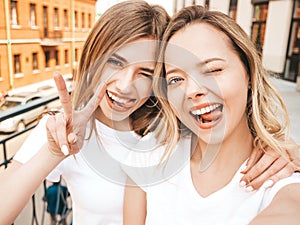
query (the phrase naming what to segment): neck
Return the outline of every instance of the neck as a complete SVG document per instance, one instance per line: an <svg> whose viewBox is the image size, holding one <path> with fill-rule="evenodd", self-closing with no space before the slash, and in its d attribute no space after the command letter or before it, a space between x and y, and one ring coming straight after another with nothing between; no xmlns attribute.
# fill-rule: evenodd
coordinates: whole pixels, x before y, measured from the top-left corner
<svg viewBox="0 0 300 225"><path fill-rule="evenodd" d="M95 112L95 117L96 119L104 124L109 127L115 130L122 131L128 131L132 130L131 126L131 122L129 117L126 118L126 119L119 121L115 121L108 118L103 114L102 110L98 107Z"/></svg>
<svg viewBox="0 0 300 225"><path fill-rule="evenodd" d="M232 169L236 171L241 165L250 155L253 148L253 141L252 136L249 129L244 129L244 132L238 131L239 132L234 132L227 137L222 142L214 144L205 143L198 137L194 136L192 143L192 160L200 165L200 170L205 170L211 167L219 170L228 169L228 161L233 168Z"/></svg>

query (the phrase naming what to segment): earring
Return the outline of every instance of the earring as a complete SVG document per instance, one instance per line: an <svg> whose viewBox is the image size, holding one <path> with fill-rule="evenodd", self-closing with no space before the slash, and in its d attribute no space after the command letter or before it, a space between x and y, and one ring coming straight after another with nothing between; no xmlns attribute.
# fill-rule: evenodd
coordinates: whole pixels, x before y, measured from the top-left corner
<svg viewBox="0 0 300 225"><path fill-rule="evenodd" d="M152 101L150 102L154 104L152 105L145 104L145 105L147 108L151 108L155 107L158 103L158 101L157 99L155 103L150 97L149 100Z"/></svg>

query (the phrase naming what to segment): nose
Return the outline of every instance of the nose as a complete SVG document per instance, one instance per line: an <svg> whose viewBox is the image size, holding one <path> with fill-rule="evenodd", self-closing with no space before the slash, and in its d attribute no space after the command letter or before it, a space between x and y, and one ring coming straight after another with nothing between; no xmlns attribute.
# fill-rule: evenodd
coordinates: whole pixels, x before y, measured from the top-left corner
<svg viewBox="0 0 300 225"><path fill-rule="evenodd" d="M191 78L186 79L188 80L186 88L186 92L187 98L192 100L195 99L200 98L198 97L204 96L208 93L208 89L202 84L198 84L201 82L198 82L195 80Z"/></svg>
<svg viewBox="0 0 300 225"><path fill-rule="evenodd" d="M121 93L125 94L130 92L134 81L134 69L130 67L126 68L125 68L121 71L115 76L115 82L116 90L120 93Z"/></svg>

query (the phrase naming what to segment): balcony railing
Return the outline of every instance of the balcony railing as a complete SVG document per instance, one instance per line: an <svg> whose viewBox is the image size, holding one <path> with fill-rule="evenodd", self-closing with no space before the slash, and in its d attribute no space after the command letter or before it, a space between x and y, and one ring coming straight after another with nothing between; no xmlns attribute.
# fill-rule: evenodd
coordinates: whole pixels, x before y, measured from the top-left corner
<svg viewBox="0 0 300 225"><path fill-rule="evenodd" d="M58 95L53 95L55 96L46 97L33 101L23 106L17 107L14 109L7 110L0 113L0 122L10 118L29 111L38 107L46 105L57 100L58 100ZM13 156L12 156L8 158L7 153L7 147L6 143L11 140L21 135L22 134L27 132L34 128L37 125L32 125L24 130L17 132L11 134L1 140L0 139L0 143L3 147L3 160L0 164L0 170L2 167L6 168L8 167L13 158ZM44 214L46 213L46 209L42 213L43 215L40 222L38 221L38 217L36 207L36 199L35 195L33 195L31 200L32 204L31 203L32 208L31 223L33 225L43 225L44 223ZM72 208L68 208L68 210L62 216L60 220L55 222L56 225L61 224L63 224L63 219L67 217L72 212ZM44 192L46 192L46 179L43 184ZM72 224L72 222L69 223Z"/></svg>
<svg viewBox="0 0 300 225"><path fill-rule="evenodd" d="M44 46L56 46L62 43L63 33L61 30L53 30L51 31L47 29L45 29L40 33L41 41L41 45Z"/></svg>

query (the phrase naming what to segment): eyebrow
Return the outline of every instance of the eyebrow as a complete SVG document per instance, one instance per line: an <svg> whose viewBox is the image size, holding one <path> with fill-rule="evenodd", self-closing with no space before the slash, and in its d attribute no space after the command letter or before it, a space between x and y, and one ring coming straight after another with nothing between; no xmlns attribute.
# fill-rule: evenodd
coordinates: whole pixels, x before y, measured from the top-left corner
<svg viewBox="0 0 300 225"><path fill-rule="evenodd" d="M147 72L153 74L154 74L154 69L144 68L145 67L141 68L142 71Z"/></svg>
<svg viewBox="0 0 300 225"><path fill-rule="evenodd" d="M198 64L197 62L197 67L199 67L204 66L204 65L209 63L213 61L221 61L225 62L225 60L221 58L215 57L211 58L209 58L199 62Z"/></svg>
<svg viewBox="0 0 300 225"><path fill-rule="evenodd" d="M225 62L225 60L221 58L215 57L211 58L209 58L199 62L196 65L196 67L202 67L207 64L213 61L221 61ZM172 73L177 72L181 72L182 70L178 68L173 68L168 71L166 71L166 75Z"/></svg>
<svg viewBox="0 0 300 225"><path fill-rule="evenodd" d="M176 72L180 72L183 71L178 68L172 68L174 69L170 69L169 71L166 71L166 75L172 73Z"/></svg>
<svg viewBox="0 0 300 225"><path fill-rule="evenodd" d="M128 61L124 58L121 56L115 53L113 53L112 56L115 57L121 61L125 63L128 63Z"/></svg>
<svg viewBox="0 0 300 225"><path fill-rule="evenodd" d="M129 63L126 59L119 55L115 53L113 53L112 56L115 57L121 61L125 64L128 64ZM150 69L145 67L142 67L141 70L145 72L147 72L152 74L154 73L154 69Z"/></svg>

